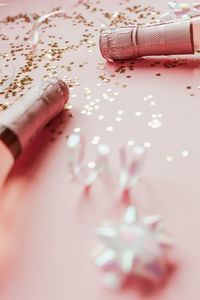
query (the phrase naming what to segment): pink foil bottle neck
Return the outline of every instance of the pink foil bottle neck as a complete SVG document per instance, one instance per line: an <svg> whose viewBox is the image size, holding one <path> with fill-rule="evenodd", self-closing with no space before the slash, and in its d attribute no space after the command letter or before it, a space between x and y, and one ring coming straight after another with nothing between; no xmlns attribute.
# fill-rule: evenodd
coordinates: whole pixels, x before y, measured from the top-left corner
<svg viewBox="0 0 200 300"><path fill-rule="evenodd" d="M112 60L116 60L131 59L143 56L163 55L178 54L194 54L193 35L193 28L190 20L180 21L172 22L168 22L158 23L146 26L136 26L124 27L108 30L106 30L101 33L99 43L102 56L106 59Z"/></svg>

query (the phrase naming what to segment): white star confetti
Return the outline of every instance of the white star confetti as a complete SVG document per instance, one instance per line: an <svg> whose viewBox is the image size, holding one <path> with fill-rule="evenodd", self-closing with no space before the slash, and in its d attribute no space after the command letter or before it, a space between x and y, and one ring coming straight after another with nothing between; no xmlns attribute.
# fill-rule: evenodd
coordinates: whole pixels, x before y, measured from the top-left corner
<svg viewBox="0 0 200 300"><path fill-rule="evenodd" d="M148 122L148 126L154 129L160 128L162 125L162 124L159 119L153 119L152 121Z"/></svg>
<svg viewBox="0 0 200 300"><path fill-rule="evenodd" d="M135 116L138 117L140 117L142 114L142 112L138 111L139 112L135 112Z"/></svg>
<svg viewBox="0 0 200 300"><path fill-rule="evenodd" d="M109 126L105 129L109 132L111 132L115 129L111 126Z"/></svg>

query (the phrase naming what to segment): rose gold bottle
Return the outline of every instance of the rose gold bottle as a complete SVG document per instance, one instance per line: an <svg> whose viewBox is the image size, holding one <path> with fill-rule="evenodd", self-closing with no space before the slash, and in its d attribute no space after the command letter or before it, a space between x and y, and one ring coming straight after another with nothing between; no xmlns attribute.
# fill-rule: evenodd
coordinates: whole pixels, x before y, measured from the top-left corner
<svg viewBox="0 0 200 300"><path fill-rule="evenodd" d="M186 54L193 54L200 51L200 17L198 16L189 19L183 20L167 21L160 23L151 24L143 26L130 26L111 29L106 30L101 33L99 41L100 49L102 56L106 59L114 61L117 60L132 59L143 56L173 55Z"/></svg>
<svg viewBox="0 0 200 300"><path fill-rule="evenodd" d="M52 79L50 80L45 80L41 82L33 88L19 101L5 111L0 113L0 188L1 188L7 176L15 161L31 141L33 138L46 124L63 110L65 104L68 100L69 93L68 88L63 81L56 79Z"/></svg>

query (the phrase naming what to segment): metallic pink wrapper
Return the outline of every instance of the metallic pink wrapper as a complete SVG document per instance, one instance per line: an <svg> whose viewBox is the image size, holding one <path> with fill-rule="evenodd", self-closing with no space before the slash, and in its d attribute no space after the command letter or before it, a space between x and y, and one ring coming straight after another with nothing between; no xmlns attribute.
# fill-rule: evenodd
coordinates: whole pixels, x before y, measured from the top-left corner
<svg viewBox="0 0 200 300"><path fill-rule="evenodd" d="M44 80L27 92L21 100L17 102L11 107L0 115L0 124L10 129L18 138L20 142L22 150L29 144L32 139L40 130L43 127L52 119L62 111L66 102L68 101L69 93L68 87L66 85L62 80L54 79Z"/></svg>
<svg viewBox="0 0 200 300"><path fill-rule="evenodd" d="M173 21L153 24L146 26L138 26L124 27L108 30L106 30L101 33L99 43L102 56L106 59L114 60L118 60L131 59L143 56L163 55L178 54L192 54L194 53L192 25L189 20L182 21Z"/></svg>

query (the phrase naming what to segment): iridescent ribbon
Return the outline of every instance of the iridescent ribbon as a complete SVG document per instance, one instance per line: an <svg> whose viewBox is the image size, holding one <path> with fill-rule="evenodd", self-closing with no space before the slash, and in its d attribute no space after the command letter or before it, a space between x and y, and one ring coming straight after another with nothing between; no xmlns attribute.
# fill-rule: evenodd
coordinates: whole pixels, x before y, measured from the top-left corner
<svg viewBox="0 0 200 300"><path fill-rule="evenodd" d="M185 19L200 15L200 3L194 3L190 5L191 4L185 3L180 3L180 4L175 1L169 1L168 3L169 11L161 16L161 19L165 20L180 19Z"/></svg>
<svg viewBox="0 0 200 300"><path fill-rule="evenodd" d="M145 148L141 146L135 146L131 147L127 146L129 147L123 147L121 148L119 153L120 157L121 168L120 177L120 185L123 190L128 190L136 184L141 174L141 172L143 168L146 156L147 153Z"/></svg>
<svg viewBox="0 0 200 300"><path fill-rule="evenodd" d="M42 22L43 22L50 17L64 13L69 12L69 10L58 10L60 11L55 11L44 15L35 21L33 27L31 31L30 42L33 48L33 50L35 49L37 44L38 44L39 40L39 28Z"/></svg>
<svg viewBox="0 0 200 300"><path fill-rule="evenodd" d="M67 146L68 146L67 157L67 162L71 177L77 181L79 181L78 179L83 170L83 163L85 151L85 144L84 139L79 135L75 135L75 134L69 136Z"/></svg>
<svg viewBox="0 0 200 300"><path fill-rule="evenodd" d="M108 145L99 145L97 148L97 152L96 159L92 168L87 168L84 163L85 153L85 140L82 136L77 134L69 135L67 146L68 146L67 157L67 162L69 171L71 176L76 182L81 183L86 187L90 187L99 177L101 175L114 177L110 169L109 165L109 161L110 149ZM145 160L147 152L145 148L141 146L126 147L125 146L120 149L119 154L121 167L119 177L119 184L122 190L128 190L132 188L137 182L141 175Z"/></svg>
<svg viewBox="0 0 200 300"><path fill-rule="evenodd" d="M108 156L110 152L109 146L105 145L99 145L97 149L97 155L96 159L94 163L94 167L90 169L84 165L85 151L85 139L80 135L74 134L69 136L67 144L68 148L67 155L67 162L69 171L72 179L79 183L83 183L84 187L91 187L92 185L97 179L101 174L109 174Z"/></svg>
<svg viewBox="0 0 200 300"><path fill-rule="evenodd" d="M85 186L88 187L92 185L97 179L101 174L106 175L107 175L111 172L109 170L108 157L110 153L110 149L108 145L99 145L97 149L97 156L95 165L96 165L89 173L88 171L88 175L84 183Z"/></svg>
<svg viewBox="0 0 200 300"><path fill-rule="evenodd" d="M31 38L30 42L33 48L34 51L38 43L40 38L39 35L39 28L42 22L51 17L54 16L61 14L72 12L72 10L74 7L74 6L70 9L60 10L52 12L49 13L44 15L34 22L33 29L32 27L31 34ZM96 16L95 17L91 14L87 12L84 12L84 14L85 14L93 18L94 18L103 24L106 28L110 28L108 24L103 20L100 18ZM81 3L80 1L76 4L80 4Z"/></svg>

